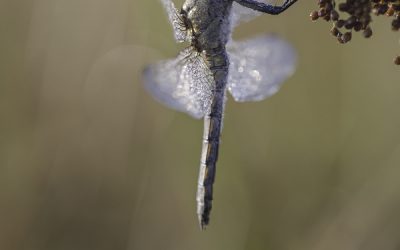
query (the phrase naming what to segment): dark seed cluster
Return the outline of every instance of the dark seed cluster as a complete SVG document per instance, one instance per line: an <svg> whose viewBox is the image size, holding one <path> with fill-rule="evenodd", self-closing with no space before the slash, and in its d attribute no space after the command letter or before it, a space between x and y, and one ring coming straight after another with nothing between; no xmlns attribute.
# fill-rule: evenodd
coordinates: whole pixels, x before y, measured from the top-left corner
<svg viewBox="0 0 400 250"><path fill-rule="evenodd" d="M319 19L333 22L333 26L330 31L333 36L338 40L338 42L343 44L349 42L352 38L353 32L361 32L364 37L367 38L371 37L373 33L370 25L372 21L372 16L384 15L391 18L391 29L394 31L400 31L400 0L345 0L337 4L335 0L317 0L319 9L311 12L310 17L313 22ZM394 60L395 64L400 65L400 56L397 56ZM345 18L340 15L344 13L345 14Z"/></svg>

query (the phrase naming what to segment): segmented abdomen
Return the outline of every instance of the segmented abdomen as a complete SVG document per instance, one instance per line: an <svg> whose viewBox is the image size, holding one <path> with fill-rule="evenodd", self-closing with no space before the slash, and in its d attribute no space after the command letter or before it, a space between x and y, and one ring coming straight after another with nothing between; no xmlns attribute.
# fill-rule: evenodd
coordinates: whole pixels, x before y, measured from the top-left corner
<svg viewBox="0 0 400 250"><path fill-rule="evenodd" d="M215 85L210 113L204 117L204 124L203 143L197 194L197 211L200 225L203 230L209 222L209 217L212 206L213 194L213 185L215 178L216 168L216 164L218 157L218 153L223 120L223 114L225 102L225 89L227 81L229 62L225 49L219 49L219 50L206 53L206 60L214 77Z"/></svg>

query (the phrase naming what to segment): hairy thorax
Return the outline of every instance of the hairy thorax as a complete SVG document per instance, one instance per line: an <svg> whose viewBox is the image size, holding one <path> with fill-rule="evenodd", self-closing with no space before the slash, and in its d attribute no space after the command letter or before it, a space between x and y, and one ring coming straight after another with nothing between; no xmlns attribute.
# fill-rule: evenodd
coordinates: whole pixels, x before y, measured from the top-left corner
<svg viewBox="0 0 400 250"><path fill-rule="evenodd" d="M229 17L232 4L232 0L186 0L182 9L182 14L184 15L187 27L192 36L192 45L199 51L210 51L218 48L225 47L230 35Z"/></svg>

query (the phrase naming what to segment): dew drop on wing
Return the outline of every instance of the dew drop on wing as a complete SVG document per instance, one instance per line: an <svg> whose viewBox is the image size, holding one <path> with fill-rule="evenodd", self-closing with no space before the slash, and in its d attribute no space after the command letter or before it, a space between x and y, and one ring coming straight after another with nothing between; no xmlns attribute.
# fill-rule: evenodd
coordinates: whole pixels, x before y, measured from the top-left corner
<svg viewBox="0 0 400 250"><path fill-rule="evenodd" d="M171 0L161 0L162 5L163 4L164 8L167 13L169 22L172 26L174 33L175 40L178 42L190 41L190 37L188 36L187 31L179 12L176 8L174 4Z"/></svg>
<svg viewBox="0 0 400 250"><path fill-rule="evenodd" d="M295 51L291 45L284 40L274 35L266 35L239 42L229 42L228 49L230 61L230 65L227 86L234 99L239 102L252 101L260 101L276 93L284 81L294 73L296 66L296 61L297 57Z"/></svg>
<svg viewBox="0 0 400 250"><path fill-rule="evenodd" d="M176 59L162 61L147 67L144 72L143 77L145 87L153 96L156 100L173 109L184 112L197 119L201 118L210 111L212 98L213 78L212 74L206 65L202 56L190 47L183 50Z"/></svg>
<svg viewBox="0 0 400 250"><path fill-rule="evenodd" d="M235 2L233 2L232 7L230 18L231 30L232 30L241 23L250 21L258 16L262 15L262 13L249 8L247 8Z"/></svg>

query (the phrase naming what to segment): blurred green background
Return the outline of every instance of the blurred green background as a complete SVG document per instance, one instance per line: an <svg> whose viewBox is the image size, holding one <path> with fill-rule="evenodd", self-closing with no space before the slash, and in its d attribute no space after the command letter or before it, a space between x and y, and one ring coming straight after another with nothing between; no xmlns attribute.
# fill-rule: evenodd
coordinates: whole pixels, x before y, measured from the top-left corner
<svg viewBox="0 0 400 250"><path fill-rule="evenodd" d="M316 8L316 1L300 1L280 17L264 15L251 22L240 25L233 35L237 40L268 32L278 33L293 44L299 55L298 70L275 96L263 102L237 104L230 98L227 107L215 188L215 198L210 226L203 233L199 230L195 210L195 194L201 146L202 122L168 109L156 102L143 90L140 75L144 65L176 55L183 45L175 45L170 26L160 3L155 0L0 0L0 250L70 250L231 249L313 250L328 249L400 249L400 112L400 68L392 63L392 58L399 52L398 33L391 32L389 18L376 18L373 24L374 36L368 40L356 34L350 44L339 45L329 33L330 23L309 21L308 13ZM184 1L175 1L179 7Z"/></svg>

